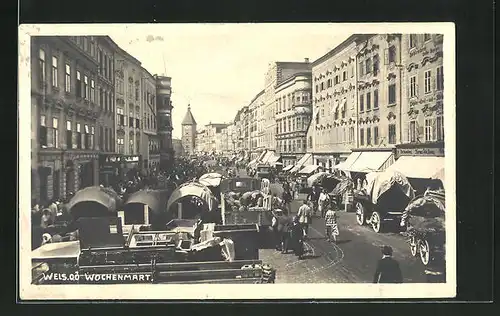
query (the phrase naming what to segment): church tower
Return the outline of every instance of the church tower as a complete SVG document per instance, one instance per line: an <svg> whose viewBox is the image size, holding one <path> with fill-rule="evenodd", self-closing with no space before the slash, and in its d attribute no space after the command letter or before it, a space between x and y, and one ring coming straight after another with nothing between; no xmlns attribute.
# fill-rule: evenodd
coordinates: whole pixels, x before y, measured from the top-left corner
<svg viewBox="0 0 500 316"><path fill-rule="evenodd" d="M188 108L185 116L182 122L182 135L181 139L183 147L185 151L188 155L194 154L196 147L196 134L197 124L191 112L190 104Z"/></svg>

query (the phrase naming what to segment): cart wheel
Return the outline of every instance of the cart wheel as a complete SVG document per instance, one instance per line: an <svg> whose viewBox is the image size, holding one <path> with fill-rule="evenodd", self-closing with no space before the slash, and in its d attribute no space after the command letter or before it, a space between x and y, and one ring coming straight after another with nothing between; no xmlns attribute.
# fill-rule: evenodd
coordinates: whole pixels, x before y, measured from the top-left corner
<svg viewBox="0 0 500 316"><path fill-rule="evenodd" d="M420 258L423 265L426 266L429 264L430 260L430 249L428 241L425 239L419 241L419 248Z"/></svg>
<svg viewBox="0 0 500 316"><path fill-rule="evenodd" d="M363 205L359 202L357 202L356 205L356 220L359 225L364 225L365 219L365 214Z"/></svg>
<svg viewBox="0 0 500 316"><path fill-rule="evenodd" d="M414 236L413 235L410 239L409 245L410 247L410 251L413 257L414 255L414 258L417 254L418 250L416 237Z"/></svg>
<svg viewBox="0 0 500 316"><path fill-rule="evenodd" d="M380 214L377 212L373 212L372 214L371 221L370 220L373 231L379 234L382 230L382 222Z"/></svg>

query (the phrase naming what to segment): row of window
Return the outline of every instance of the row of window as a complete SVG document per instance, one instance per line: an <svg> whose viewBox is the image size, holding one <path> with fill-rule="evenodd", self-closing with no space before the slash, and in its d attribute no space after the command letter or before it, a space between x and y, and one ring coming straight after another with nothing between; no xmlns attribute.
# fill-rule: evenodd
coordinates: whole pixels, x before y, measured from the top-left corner
<svg viewBox="0 0 500 316"><path fill-rule="evenodd" d="M372 57L368 57L368 58L360 62L359 63L359 70L360 76L371 74L375 76L377 76L379 72L380 68L380 59L378 54L376 54L376 55ZM394 62L395 60L395 48L396 47L392 46L389 49L389 62Z"/></svg>
<svg viewBox="0 0 500 316"><path fill-rule="evenodd" d="M443 66L438 66L435 71L435 76L433 76L433 69L430 69L424 72L424 95L432 92L435 90L439 91L443 90L444 86L444 79ZM417 82L419 80L415 74L414 76L410 77L409 86L409 97L417 97L419 94L419 86Z"/></svg>
<svg viewBox="0 0 500 316"><path fill-rule="evenodd" d="M325 81L315 85L315 92L317 93L326 89L330 88L343 82L348 80L348 72L349 71L345 70L342 73L342 77L339 76L341 75L337 75L332 79L330 78ZM351 73L351 77L355 76L354 75L354 68L352 67Z"/></svg>
<svg viewBox="0 0 500 316"><path fill-rule="evenodd" d="M291 132L298 131L306 131L309 125L310 120L308 116L299 116L295 117L286 119L278 119L276 122L276 134Z"/></svg>
<svg viewBox="0 0 500 316"><path fill-rule="evenodd" d="M423 41L426 42L431 40L432 39L432 35L430 34L422 34L424 35L416 34L411 34L409 37L409 48L412 49L418 46L419 38L423 38Z"/></svg>
<svg viewBox="0 0 500 316"><path fill-rule="evenodd" d="M75 123L67 119L64 140L67 149L87 149L91 150L96 149L95 144L95 137L96 131L94 126L87 124ZM50 126L49 126L46 115L40 115L39 140L39 145L43 148L61 148L60 137L60 132L59 119L54 117L52 119ZM113 149L111 145L113 136L112 129L104 128L101 125L99 136L99 149L107 151L112 151Z"/></svg>
<svg viewBox="0 0 500 316"><path fill-rule="evenodd" d="M413 120L409 122L408 135L408 141L412 143L417 142L422 142L422 139L420 139L420 135L423 133L424 138L423 141L427 142L440 141L444 141L444 123L443 116L439 116L435 118L426 118L424 122L424 127L422 132L418 124L418 122Z"/></svg>
<svg viewBox="0 0 500 316"><path fill-rule="evenodd" d="M275 108L275 112L276 114L284 112L292 109L293 105L297 104L306 103L310 101L310 94L306 92L303 91L299 94L289 94L280 98L276 99Z"/></svg>
<svg viewBox="0 0 500 316"><path fill-rule="evenodd" d="M141 152L140 151L140 141L138 137L135 142L132 136L129 140L129 154L133 154ZM117 139L117 145L118 153L123 154L125 153L124 140L123 136L118 136Z"/></svg>
<svg viewBox="0 0 500 316"><path fill-rule="evenodd" d="M103 107L105 111L109 111L113 112L114 107L113 96L112 92L109 92L102 88L99 88L99 97L97 100L97 94L95 80L92 74L89 75L84 73L83 76L80 70L76 70L74 76L73 74L70 60L66 60L64 64L64 89L66 93L72 93L73 86L71 81L75 78L75 95L88 101ZM56 56L52 56L51 63L51 83L53 88L59 89L60 82L59 79L60 75L59 68L59 58ZM39 69L40 79L42 83L46 83L46 54L44 50L40 48L39 53Z"/></svg>
<svg viewBox="0 0 500 316"><path fill-rule="evenodd" d="M327 133L331 136L332 133L335 133L334 137L327 137L328 138L320 137L316 138L316 144L319 145L332 145L331 140L334 139L338 140L337 144L342 143L348 142L349 143L353 143L355 139L354 129L353 125L352 127L336 128L332 130L328 130ZM310 135L310 148L312 148L312 138ZM328 140L328 143L325 142L325 140Z"/></svg>
<svg viewBox="0 0 500 316"><path fill-rule="evenodd" d="M71 39L82 49L86 52L90 54L92 58L96 58L99 64L99 68L98 73L107 79L112 82L113 80L113 59L111 54L107 54L101 49L97 47L97 44L94 36L72 36Z"/></svg>
<svg viewBox="0 0 500 316"><path fill-rule="evenodd" d="M366 92L366 94L360 94L360 101L359 108L360 112L367 111L371 110L373 105L373 108L374 109L378 109L379 105L379 95L378 90L374 90L371 92ZM389 103L390 105L392 100L395 104L395 84L393 89L389 89ZM372 94L373 96L373 104L372 103ZM390 98L392 97L393 99Z"/></svg>
<svg viewBox="0 0 500 316"><path fill-rule="evenodd" d="M128 122L128 126L132 128L141 128L141 120L138 118L134 118L134 116L133 112L129 112ZM117 125L120 126L127 126L127 121L123 109L119 108L117 110Z"/></svg>
<svg viewBox="0 0 500 316"><path fill-rule="evenodd" d="M307 148L306 139L293 139L295 140L279 141L277 143L277 147L280 152L290 152L305 151Z"/></svg>

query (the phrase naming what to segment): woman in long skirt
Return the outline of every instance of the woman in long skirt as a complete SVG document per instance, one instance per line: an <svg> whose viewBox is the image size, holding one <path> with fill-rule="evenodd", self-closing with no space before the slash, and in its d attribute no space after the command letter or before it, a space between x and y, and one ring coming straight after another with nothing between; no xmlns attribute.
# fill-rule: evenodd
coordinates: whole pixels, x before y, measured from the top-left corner
<svg viewBox="0 0 500 316"><path fill-rule="evenodd" d="M329 206L327 211L325 215L326 235L328 241L338 242L337 241L337 237L339 234L338 222L337 217L336 209L336 204L333 200Z"/></svg>

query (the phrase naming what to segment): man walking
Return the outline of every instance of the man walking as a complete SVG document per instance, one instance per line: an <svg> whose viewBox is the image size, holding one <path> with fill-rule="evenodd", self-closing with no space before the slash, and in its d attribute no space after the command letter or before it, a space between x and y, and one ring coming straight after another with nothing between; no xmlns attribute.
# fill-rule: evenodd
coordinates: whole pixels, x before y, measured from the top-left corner
<svg viewBox="0 0 500 316"><path fill-rule="evenodd" d="M320 212L322 218L326 217L325 216L326 211L330 202L330 198L326 190L326 189L323 188L319 196L318 201L318 208Z"/></svg>
<svg viewBox="0 0 500 316"><path fill-rule="evenodd" d="M297 215L299 219L299 223L300 223L303 229L303 233L304 237L308 237L308 230L311 218L311 209L309 205L307 200L303 200L303 204L299 209Z"/></svg>
<svg viewBox="0 0 500 316"><path fill-rule="evenodd" d="M373 283L403 283L402 273L399 264L396 260L392 258L393 250L390 246L384 246L382 249L382 253L383 257L379 260L377 264L377 268L375 273Z"/></svg>

